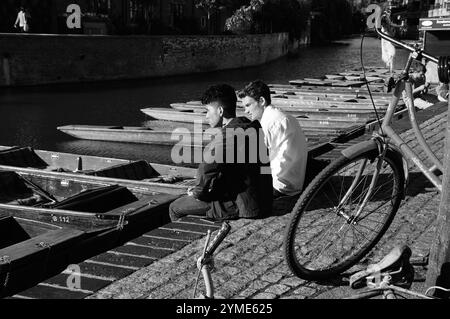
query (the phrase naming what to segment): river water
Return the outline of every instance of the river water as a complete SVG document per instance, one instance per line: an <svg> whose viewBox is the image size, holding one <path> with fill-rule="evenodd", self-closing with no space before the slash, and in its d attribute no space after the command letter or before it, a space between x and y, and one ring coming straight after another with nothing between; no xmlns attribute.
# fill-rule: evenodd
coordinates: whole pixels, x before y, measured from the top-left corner
<svg viewBox="0 0 450 319"><path fill-rule="evenodd" d="M0 145L10 145L31 146L38 149L130 159L143 159L154 162L171 164L170 155L170 148L162 146L76 140L58 131L55 127L73 124L143 126L147 119L140 109L147 107L169 107L170 103L199 99L203 92L208 86L219 83L227 83L239 89L252 80L260 79L268 83L287 84L289 80L305 77L316 77L360 67L360 38L356 37L343 40L327 46L303 48L297 57L286 57L262 66L236 70L221 71L213 73L155 79L107 82L19 88L0 89ZM382 66L380 41L373 38L366 38L364 42L363 56L365 66ZM396 67L400 67L406 56L406 52L397 52Z"/></svg>

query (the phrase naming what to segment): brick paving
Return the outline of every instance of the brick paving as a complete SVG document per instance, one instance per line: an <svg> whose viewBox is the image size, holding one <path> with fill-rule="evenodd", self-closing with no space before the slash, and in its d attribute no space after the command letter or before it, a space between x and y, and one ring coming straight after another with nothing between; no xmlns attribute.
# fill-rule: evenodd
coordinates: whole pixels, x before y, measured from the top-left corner
<svg viewBox="0 0 450 319"><path fill-rule="evenodd" d="M310 282L298 278L291 273L286 263L282 248L285 229L291 218L291 213L283 216L270 217L262 220L239 220L231 222L232 230L216 253L215 262L216 267L213 277L217 297L237 299L269 299L342 298L352 293L349 288L343 286ZM196 260L202 250L204 237L193 241L185 247L157 260L151 264L91 295L86 298L129 298L170 299L191 298L196 276ZM411 163L410 172L410 182L406 196L390 228L377 245L353 270L363 267L369 263L377 261L396 245L407 244L413 249L413 256L423 256L427 254L434 238L435 222L441 196ZM432 148L441 160L443 155L447 114L442 105L440 112L428 111L428 119L424 118L421 126L426 140L432 143ZM401 134L408 144L416 150L418 145L411 129ZM416 269L418 280L425 275L425 269ZM412 286L419 290L424 288L419 281ZM202 279L200 280L199 290L204 292ZM420 156L424 156L424 152L419 152Z"/></svg>

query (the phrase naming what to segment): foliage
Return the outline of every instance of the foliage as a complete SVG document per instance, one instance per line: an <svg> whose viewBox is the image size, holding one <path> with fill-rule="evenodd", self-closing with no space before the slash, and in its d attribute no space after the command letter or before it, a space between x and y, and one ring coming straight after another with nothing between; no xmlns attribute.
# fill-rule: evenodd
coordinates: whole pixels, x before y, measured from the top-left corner
<svg viewBox="0 0 450 319"><path fill-rule="evenodd" d="M292 0L251 0L249 4L238 9L233 16L228 19L226 23L226 29L238 33L260 33L283 32L289 32L291 38L299 38L306 27L310 12L309 7L304 1Z"/></svg>
<svg viewBox="0 0 450 319"><path fill-rule="evenodd" d="M255 18L257 13L261 11L266 1L267 0L251 0L249 4L245 6L241 6L231 17L226 20L225 26L226 30L239 34L246 33L250 33L254 30L256 20Z"/></svg>

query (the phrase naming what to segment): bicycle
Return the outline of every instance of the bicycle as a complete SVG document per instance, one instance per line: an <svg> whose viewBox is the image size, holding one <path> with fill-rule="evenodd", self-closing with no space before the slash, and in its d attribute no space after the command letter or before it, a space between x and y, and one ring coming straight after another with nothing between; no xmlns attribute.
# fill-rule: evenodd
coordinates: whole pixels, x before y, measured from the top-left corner
<svg viewBox="0 0 450 319"><path fill-rule="evenodd" d="M376 31L380 37L410 52L407 62L394 88L392 98L382 123L377 114L380 128L371 139L352 146L342 151L340 156L321 171L305 189L292 211L293 215L286 230L284 242L285 256L290 269L297 276L303 279L316 281L327 280L336 276L349 269L363 258L379 241L390 225L405 195L409 169L407 159L411 159L440 192L443 185L436 170L443 172L443 165L427 144L416 120L412 84L409 78L409 72L413 61L425 59L437 64L440 81L449 83L449 57L438 58L395 39L384 33L376 27ZM433 167L427 167L414 152L390 126L397 106L401 97L407 107L414 134L427 156L433 163ZM369 94L370 89L366 81Z"/></svg>
<svg viewBox="0 0 450 319"><path fill-rule="evenodd" d="M350 276L349 280L349 284L352 289L359 289L365 286L369 287L365 290L344 299L366 299L381 296L385 299L398 299L398 297L406 298L407 297L425 299L440 299L428 294L432 291L437 290L449 292L450 290L437 286L429 287L424 294L410 290L414 279L414 265L420 266L424 266L428 264L427 258L420 258L414 260L410 259L412 254L411 249L406 245L396 247L378 263L370 265L365 269Z"/></svg>
<svg viewBox="0 0 450 319"><path fill-rule="evenodd" d="M208 230L206 241L204 247L202 256L197 260L198 273L194 289L193 296L194 300L196 297L196 295L200 274L202 274L204 279L206 294L201 296L200 299L214 299L214 287L211 275L211 272L214 268L214 262L213 255L215 251L228 234L231 229L231 227L228 222L224 222L221 228L215 238L211 242L211 244L209 244L211 236L211 232L212 231Z"/></svg>

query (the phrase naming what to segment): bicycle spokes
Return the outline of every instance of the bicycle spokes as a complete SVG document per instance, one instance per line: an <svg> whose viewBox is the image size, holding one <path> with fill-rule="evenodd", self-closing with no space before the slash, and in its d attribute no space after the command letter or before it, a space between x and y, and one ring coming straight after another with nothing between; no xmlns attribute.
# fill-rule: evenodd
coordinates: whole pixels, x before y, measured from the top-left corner
<svg viewBox="0 0 450 319"><path fill-rule="evenodd" d="M302 259L308 267L316 269L327 268L331 264L350 258L354 254L370 244L384 226L392 211L393 200L398 194L398 186L391 166L381 157L371 161L367 158L359 159L337 171L326 180L310 201L303 213L302 227L297 232L296 247L300 247L298 258Z"/></svg>

